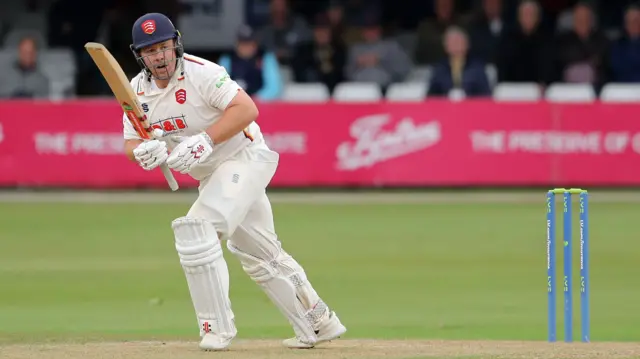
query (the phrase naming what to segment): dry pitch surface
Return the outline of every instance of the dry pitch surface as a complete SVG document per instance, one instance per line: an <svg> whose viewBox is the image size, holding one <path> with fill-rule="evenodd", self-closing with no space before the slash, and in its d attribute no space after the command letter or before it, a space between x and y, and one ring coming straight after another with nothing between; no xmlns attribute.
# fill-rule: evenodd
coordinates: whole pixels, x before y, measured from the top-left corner
<svg viewBox="0 0 640 359"><path fill-rule="evenodd" d="M210 358L232 359L293 358L356 358L382 358L401 359L434 358L561 358L569 359L580 358L608 359L631 358L640 358L640 343L574 343L570 344L560 343L500 341L471 341L357 340L342 340L333 342L311 350L292 350L281 347L279 341L269 340L237 340L226 352L203 352L198 349L196 342L107 342L103 343L95 342L82 344L70 343L9 345L0 347L0 359L29 359L36 358L59 359L125 359L187 359Z"/></svg>

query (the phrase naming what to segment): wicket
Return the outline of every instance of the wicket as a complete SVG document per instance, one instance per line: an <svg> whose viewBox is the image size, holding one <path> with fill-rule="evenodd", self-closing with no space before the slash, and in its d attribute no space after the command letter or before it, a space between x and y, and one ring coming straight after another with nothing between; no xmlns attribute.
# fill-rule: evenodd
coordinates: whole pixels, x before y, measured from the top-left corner
<svg viewBox="0 0 640 359"><path fill-rule="evenodd" d="M579 195L580 265L580 300L581 322L581 342L590 342L589 293L589 252L588 245L589 241L588 222L588 191L574 188L570 189L558 188L548 191L547 196L547 263L548 319L548 342L556 342L556 271L555 267L556 257L556 225L555 194L563 194L563 272L564 318L565 331L564 342L573 342L573 308L572 285L572 194Z"/></svg>

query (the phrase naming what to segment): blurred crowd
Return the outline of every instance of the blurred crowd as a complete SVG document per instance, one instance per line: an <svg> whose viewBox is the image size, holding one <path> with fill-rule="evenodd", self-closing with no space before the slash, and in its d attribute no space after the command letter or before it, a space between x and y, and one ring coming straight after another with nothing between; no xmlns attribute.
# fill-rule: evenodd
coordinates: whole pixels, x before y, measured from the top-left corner
<svg viewBox="0 0 640 359"><path fill-rule="evenodd" d="M453 89L461 89L468 96L491 96L493 84L486 65L495 67L497 82L534 82L542 89L554 82L591 84L597 92L609 82L640 82L640 5L630 1L510 0L426 0L416 1L370 0L245 0L246 4L246 20L237 30L234 48L187 52L219 62L252 95L264 101L278 99L288 81L303 83L322 82L332 91L338 83L349 81L375 83L384 92L390 84L416 80L409 76L415 68L428 68L428 96L445 96ZM163 12L173 19L182 11L180 0L129 1L107 0L84 1L56 0L48 10L47 44L51 47L66 47L73 51L77 69L73 95L82 96L108 95L109 91L82 48L85 42L94 41L101 30L108 33L108 46L131 78L140 70L129 50L131 26L137 17L147 12ZM39 69L37 38L25 35L18 44L18 60L0 76L0 97L45 97L47 78ZM282 72L288 68L289 78Z"/></svg>

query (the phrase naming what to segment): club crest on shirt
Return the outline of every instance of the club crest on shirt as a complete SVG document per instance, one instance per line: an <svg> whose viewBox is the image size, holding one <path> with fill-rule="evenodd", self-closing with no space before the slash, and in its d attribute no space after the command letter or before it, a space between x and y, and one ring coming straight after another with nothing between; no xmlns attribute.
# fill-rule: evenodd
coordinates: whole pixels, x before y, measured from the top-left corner
<svg viewBox="0 0 640 359"><path fill-rule="evenodd" d="M177 102L180 104L184 104L186 101L186 90L182 89L180 89L175 92L176 103Z"/></svg>

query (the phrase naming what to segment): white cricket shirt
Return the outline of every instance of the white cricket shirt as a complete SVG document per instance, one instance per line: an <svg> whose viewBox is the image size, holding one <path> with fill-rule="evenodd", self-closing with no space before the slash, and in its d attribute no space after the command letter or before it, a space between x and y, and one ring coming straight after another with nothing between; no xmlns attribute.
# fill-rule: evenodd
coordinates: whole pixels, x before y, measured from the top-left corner
<svg viewBox="0 0 640 359"><path fill-rule="evenodd" d="M175 73L166 88L160 89L141 72L131 80L131 85L139 100L146 115L152 126L162 128L165 132L164 140L171 149L177 144L171 140L171 136L190 136L203 132L220 118L224 110L240 90L240 86L233 80L229 76L224 68L210 61L194 56L185 54ZM248 145L253 141L263 142L263 137L258 124L254 122L242 132L222 143L215 145L212 155L203 163L193 168L190 174L195 180L201 180L212 173L219 163L232 156ZM123 114L124 139L141 139L125 115Z"/></svg>

